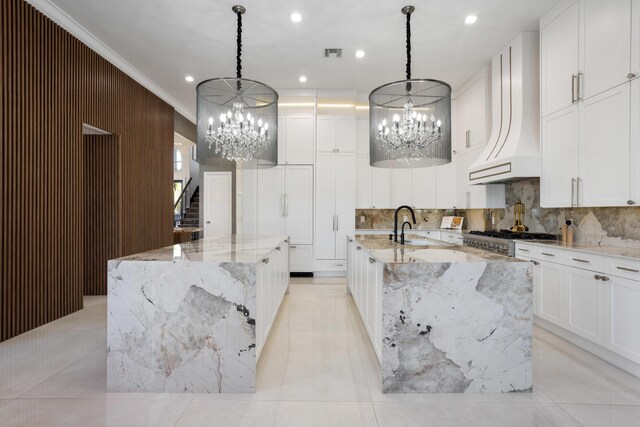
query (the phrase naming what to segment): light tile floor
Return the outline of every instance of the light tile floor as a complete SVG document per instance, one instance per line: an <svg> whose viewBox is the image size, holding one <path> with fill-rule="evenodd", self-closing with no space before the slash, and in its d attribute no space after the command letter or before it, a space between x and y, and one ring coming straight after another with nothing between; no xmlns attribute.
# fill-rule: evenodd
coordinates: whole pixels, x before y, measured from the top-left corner
<svg viewBox="0 0 640 427"><path fill-rule="evenodd" d="M332 426L576 426L640 426L640 380L620 370L543 330L536 328L534 339L535 385L533 393L493 394L425 394L393 395L381 393L379 366L351 298L345 294L344 279L292 279L291 292L286 298L259 366L257 392L253 394L193 394L107 393L105 363L106 297L86 297L84 310L0 344L0 426Z"/></svg>

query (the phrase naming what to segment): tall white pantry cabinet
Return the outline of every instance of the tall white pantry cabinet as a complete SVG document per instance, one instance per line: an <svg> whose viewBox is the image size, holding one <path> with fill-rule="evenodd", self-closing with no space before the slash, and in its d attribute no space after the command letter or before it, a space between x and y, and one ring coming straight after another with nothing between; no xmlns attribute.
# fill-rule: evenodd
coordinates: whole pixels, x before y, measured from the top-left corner
<svg viewBox="0 0 640 427"><path fill-rule="evenodd" d="M356 165L355 143L356 139L356 119L352 116L326 116L318 115L317 120L316 186L315 213L315 272L345 272L347 267L347 235L355 233L355 205L356 193L355 189Z"/></svg>

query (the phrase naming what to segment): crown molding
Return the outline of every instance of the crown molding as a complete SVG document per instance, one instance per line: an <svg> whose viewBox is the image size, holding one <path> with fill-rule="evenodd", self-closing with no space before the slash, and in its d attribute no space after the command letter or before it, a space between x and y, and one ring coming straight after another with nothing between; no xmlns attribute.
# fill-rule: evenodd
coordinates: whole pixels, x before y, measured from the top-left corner
<svg viewBox="0 0 640 427"><path fill-rule="evenodd" d="M195 124L196 122L196 117L189 109L132 65L56 5L49 0L25 0L34 7L54 22L77 38L82 42L144 87L172 106L178 112Z"/></svg>

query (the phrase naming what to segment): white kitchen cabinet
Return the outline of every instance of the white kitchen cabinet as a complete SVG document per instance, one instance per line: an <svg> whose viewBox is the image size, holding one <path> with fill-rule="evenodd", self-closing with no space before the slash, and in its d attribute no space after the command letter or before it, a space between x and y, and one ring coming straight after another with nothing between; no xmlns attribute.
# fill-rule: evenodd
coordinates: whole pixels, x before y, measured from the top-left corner
<svg viewBox="0 0 640 427"><path fill-rule="evenodd" d="M631 33L631 65L629 78L640 78L640 0L632 0Z"/></svg>
<svg viewBox="0 0 640 427"><path fill-rule="evenodd" d="M428 167L424 168L415 168L411 169L411 175L412 183L411 187L412 193L412 206L419 209L433 209L436 205L436 167Z"/></svg>
<svg viewBox="0 0 640 427"><path fill-rule="evenodd" d="M567 328L574 333L598 344L603 344L603 335L604 329L602 323L601 301L603 297L603 281L600 279L601 275L587 270L570 267L565 267L565 284L567 295L568 308L567 319Z"/></svg>
<svg viewBox="0 0 640 427"><path fill-rule="evenodd" d="M564 266L546 261L539 261L540 286L538 290L539 296L538 315L542 318L554 324L565 327L566 323L566 313L565 309L566 293L564 275Z"/></svg>
<svg viewBox="0 0 640 427"><path fill-rule="evenodd" d="M604 307L605 347L635 362L640 364L640 317L638 310L640 303L640 281L612 276L607 276L610 280L606 281L604 286L605 300Z"/></svg>
<svg viewBox="0 0 640 427"><path fill-rule="evenodd" d="M410 168L399 168L397 169L390 169L390 203L392 207L397 207L401 205L406 205L413 206L413 196L412 173Z"/></svg>
<svg viewBox="0 0 640 427"><path fill-rule="evenodd" d="M576 1L563 10L553 10L550 15L541 19L540 51L541 105L542 117L551 114L569 106L576 101L576 93L577 75L579 70L580 34L580 1Z"/></svg>
<svg viewBox="0 0 640 427"><path fill-rule="evenodd" d="M381 361L382 339L382 303L383 281L383 264L378 262L363 248L354 240L350 239L348 246L349 255L348 262L348 287L374 349L377 357Z"/></svg>
<svg viewBox="0 0 640 427"><path fill-rule="evenodd" d="M369 164L369 154L357 154L356 159L356 176L355 207L358 209L368 209L373 207L372 198L372 189L373 185L372 178L372 169Z"/></svg>
<svg viewBox="0 0 640 427"><path fill-rule="evenodd" d="M369 119L356 119L355 129L356 135L356 154L365 154L369 155L370 140L369 137Z"/></svg>
<svg viewBox="0 0 640 427"><path fill-rule="evenodd" d="M258 265L256 271L256 303L257 303L255 316L256 334L256 352L258 358L260 356L267 340L280 306L288 287L288 244L285 242L269 253Z"/></svg>
<svg viewBox="0 0 640 427"><path fill-rule="evenodd" d="M313 173L313 166L307 165L286 165L285 204L285 233L290 236L290 244L302 244L313 245L313 240L313 182L314 178Z"/></svg>
<svg viewBox="0 0 640 427"><path fill-rule="evenodd" d="M456 168L457 164L457 159L455 155L452 156L452 162L446 165L438 166L436 168L436 209L454 209L457 205L457 182L456 178L457 172Z"/></svg>
<svg viewBox="0 0 640 427"><path fill-rule="evenodd" d="M317 116L317 148L318 152L355 152L356 146L356 121L355 117L347 116Z"/></svg>
<svg viewBox="0 0 640 427"><path fill-rule="evenodd" d="M478 146L460 155L457 155L457 165L456 169L457 177L457 208L462 209L489 208L504 208L505 201L504 184L472 185L469 180L469 168L483 151L483 146Z"/></svg>
<svg viewBox="0 0 640 427"><path fill-rule="evenodd" d="M629 170L630 166L629 155L630 143L629 139L630 125L630 84L626 83L590 98L581 103L581 114L580 121L581 129L579 153L579 185L577 205L590 207L595 206L626 206L630 194L629 189L630 179Z"/></svg>
<svg viewBox="0 0 640 427"><path fill-rule="evenodd" d="M582 99L587 99L627 81L630 70L631 30L631 0L580 0L581 14L581 66L582 73L579 83L580 87L578 91Z"/></svg>
<svg viewBox="0 0 640 427"><path fill-rule="evenodd" d="M640 120L636 119L640 116L640 77L631 81L630 86L631 100L630 117L632 118L630 128L630 187L630 198L628 202L629 205L640 205ZM640 0L638 0L638 7L640 10ZM638 34L639 39L640 41L640 34Z"/></svg>
<svg viewBox="0 0 640 427"><path fill-rule="evenodd" d="M316 260L316 269L330 269L334 263L317 262L331 260L346 260L346 236L353 233L355 229L355 154L351 153L331 152L318 152L316 160Z"/></svg>
<svg viewBox="0 0 640 427"><path fill-rule="evenodd" d="M289 165L258 170L256 233L264 235L275 235L284 234L290 236L290 242L300 248L293 253L290 260L291 272L309 272L313 270L313 165Z"/></svg>
<svg viewBox="0 0 640 427"><path fill-rule="evenodd" d="M315 114L288 114L278 116L278 164L314 164L315 142Z"/></svg>
<svg viewBox="0 0 640 427"><path fill-rule="evenodd" d="M371 167L370 165L372 188L372 208L384 209L385 208L391 208L392 206L390 202L390 170L385 168Z"/></svg>
<svg viewBox="0 0 640 427"><path fill-rule="evenodd" d="M577 184L576 180L579 174L579 162L578 158L579 146L579 105L573 105L542 118L541 125L542 140L541 149L542 169L540 184L541 207L571 207L575 205L575 195Z"/></svg>
<svg viewBox="0 0 640 427"><path fill-rule="evenodd" d="M478 146L484 146L487 141L487 130L489 125L488 120L489 116L486 112L490 111L489 80L488 73L484 70L472 78L456 95L454 115L455 115L454 125L456 128L455 134L454 149L456 153L464 153L469 149Z"/></svg>
<svg viewBox="0 0 640 427"><path fill-rule="evenodd" d="M285 234L285 166L276 166L276 167L258 170L257 201L257 233L263 235L280 235Z"/></svg>

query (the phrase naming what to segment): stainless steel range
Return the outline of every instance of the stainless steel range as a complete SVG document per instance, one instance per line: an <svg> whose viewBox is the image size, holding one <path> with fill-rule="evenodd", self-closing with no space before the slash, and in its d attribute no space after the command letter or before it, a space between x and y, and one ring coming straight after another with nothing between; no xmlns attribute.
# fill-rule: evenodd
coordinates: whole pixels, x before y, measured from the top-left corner
<svg viewBox="0 0 640 427"><path fill-rule="evenodd" d="M515 240L558 240L558 236L553 234L541 233L519 232L513 232L509 230L501 230L499 231L472 231L463 234L463 241L464 245L502 254L510 256L515 256Z"/></svg>

